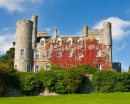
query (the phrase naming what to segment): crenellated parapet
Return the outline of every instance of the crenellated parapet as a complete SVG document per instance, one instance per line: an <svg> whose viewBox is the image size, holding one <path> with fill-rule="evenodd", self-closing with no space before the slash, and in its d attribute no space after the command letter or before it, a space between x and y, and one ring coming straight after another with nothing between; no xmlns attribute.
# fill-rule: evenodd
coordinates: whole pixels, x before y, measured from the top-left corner
<svg viewBox="0 0 130 104"><path fill-rule="evenodd" d="M95 35L100 34L104 34L104 29L91 29L93 30L88 30L88 34L94 34Z"/></svg>

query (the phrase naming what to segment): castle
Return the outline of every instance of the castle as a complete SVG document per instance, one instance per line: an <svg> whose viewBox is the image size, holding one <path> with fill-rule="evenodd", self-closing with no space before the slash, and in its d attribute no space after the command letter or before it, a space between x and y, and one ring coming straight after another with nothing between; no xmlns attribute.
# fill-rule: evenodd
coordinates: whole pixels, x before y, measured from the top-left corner
<svg viewBox="0 0 130 104"><path fill-rule="evenodd" d="M57 65L60 66L69 67L84 63L91 64L99 69L105 69L112 68L112 43L111 28L111 24L112 23L108 22L103 23L103 29L97 29L89 30L87 26L83 26L82 31L83 33L79 36L58 36L57 34L57 30L58 29L54 28L54 35L52 36L47 36L47 31L37 32L38 16L34 15L32 15L31 20L18 20L16 24L16 37L14 67L16 68L20 71L26 72L30 72L31 71L36 72L40 70L41 68L47 70L49 70L52 62Z"/></svg>

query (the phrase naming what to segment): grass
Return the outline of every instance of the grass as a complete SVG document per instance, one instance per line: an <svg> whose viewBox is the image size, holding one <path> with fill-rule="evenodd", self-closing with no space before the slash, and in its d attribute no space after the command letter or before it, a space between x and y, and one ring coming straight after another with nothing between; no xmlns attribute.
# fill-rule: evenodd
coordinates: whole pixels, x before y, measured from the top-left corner
<svg viewBox="0 0 130 104"><path fill-rule="evenodd" d="M51 96L45 96L29 97L0 97L0 104L130 104L130 93L110 93L104 94L105 93L101 94L77 94L67 95Z"/></svg>

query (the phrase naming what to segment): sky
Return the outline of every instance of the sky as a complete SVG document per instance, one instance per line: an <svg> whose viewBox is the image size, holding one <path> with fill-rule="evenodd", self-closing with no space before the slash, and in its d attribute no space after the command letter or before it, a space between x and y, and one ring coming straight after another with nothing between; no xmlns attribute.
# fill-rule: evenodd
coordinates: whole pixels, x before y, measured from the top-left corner
<svg viewBox="0 0 130 104"><path fill-rule="evenodd" d="M47 31L49 36L53 35L53 30L55 26L58 30L58 35L77 35L82 34L82 28L85 24L86 25L91 29L98 29L103 28L103 22L111 22L112 24L112 36L113 46L112 50L113 62L121 62L122 66L122 71L127 71L130 64L130 0L0 0L0 55L3 55L9 48L13 47L13 46L12 42L15 41L16 26L16 22L19 20L23 19L30 20L33 13L34 14L38 16L38 31Z"/></svg>

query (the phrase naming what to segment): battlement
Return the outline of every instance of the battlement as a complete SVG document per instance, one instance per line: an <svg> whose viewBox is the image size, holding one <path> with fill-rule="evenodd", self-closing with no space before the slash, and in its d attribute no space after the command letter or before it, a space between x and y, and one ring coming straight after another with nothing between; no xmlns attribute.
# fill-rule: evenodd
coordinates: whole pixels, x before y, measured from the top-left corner
<svg viewBox="0 0 130 104"><path fill-rule="evenodd" d="M37 37L43 36L47 36L47 31L38 31L37 33Z"/></svg>
<svg viewBox="0 0 130 104"><path fill-rule="evenodd" d="M31 28L33 26L33 22L30 20L18 20L16 24L17 26L22 24L23 26L26 25L30 26Z"/></svg>
<svg viewBox="0 0 130 104"><path fill-rule="evenodd" d="M94 29L92 30L88 30L88 34L95 34L95 35L99 34L103 34L104 33L104 29Z"/></svg>

